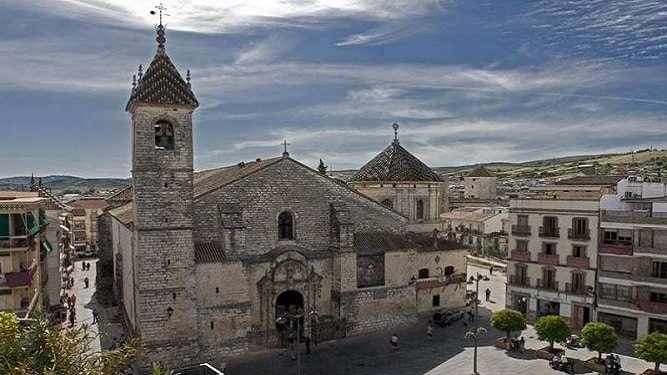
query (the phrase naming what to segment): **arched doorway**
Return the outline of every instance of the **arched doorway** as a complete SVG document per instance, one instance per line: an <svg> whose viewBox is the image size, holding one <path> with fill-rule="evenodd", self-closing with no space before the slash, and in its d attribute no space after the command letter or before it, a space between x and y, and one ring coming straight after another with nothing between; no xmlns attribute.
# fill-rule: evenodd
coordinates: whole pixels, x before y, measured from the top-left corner
<svg viewBox="0 0 667 375"><path fill-rule="evenodd" d="M303 314L304 300L303 296L300 292L293 290L287 290L279 295L276 300L275 307L276 328L280 335L281 346L285 346L289 343L293 343L297 337L302 338L304 331L304 321Z"/></svg>

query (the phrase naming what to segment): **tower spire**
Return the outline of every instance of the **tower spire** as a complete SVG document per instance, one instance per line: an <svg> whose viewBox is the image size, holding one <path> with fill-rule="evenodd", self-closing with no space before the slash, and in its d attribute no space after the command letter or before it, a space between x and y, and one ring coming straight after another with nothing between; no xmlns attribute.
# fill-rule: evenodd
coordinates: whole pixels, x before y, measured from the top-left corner
<svg viewBox="0 0 667 375"><path fill-rule="evenodd" d="M157 36L156 40L158 44L158 52L164 52L165 50L164 43L166 42L165 31L165 25L163 25L163 16L170 16L163 12L168 9L161 3L154 8L158 9L159 17L159 23L156 27ZM155 15L157 11L151 11L150 14Z"/></svg>
<svg viewBox="0 0 667 375"><path fill-rule="evenodd" d="M398 135L397 135L399 127L399 124L395 122L392 126L393 130L394 128L394 133L395 137L393 142L397 144L399 143Z"/></svg>

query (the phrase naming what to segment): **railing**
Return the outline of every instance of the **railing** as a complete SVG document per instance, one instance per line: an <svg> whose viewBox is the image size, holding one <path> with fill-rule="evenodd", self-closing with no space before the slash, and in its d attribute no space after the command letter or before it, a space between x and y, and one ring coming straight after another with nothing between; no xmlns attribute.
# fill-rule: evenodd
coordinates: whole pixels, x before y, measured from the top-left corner
<svg viewBox="0 0 667 375"><path fill-rule="evenodd" d="M515 261L526 262L530 262L530 252L526 251L523 251L513 250L511 252L510 259Z"/></svg>
<svg viewBox="0 0 667 375"><path fill-rule="evenodd" d="M590 229L587 229L583 231L575 231L571 228L569 228L568 231L568 239L573 240L590 240Z"/></svg>
<svg viewBox="0 0 667 375"><path fill-rule="evenodd" d="M642 310L649 313L658 314L667 314L667 303L657 302L646 300L635 299L631 301L638 307Z"/></svg>
<svg viewBox="0 0 667 375"><path fill-rule="evenodd" d="M602 254L628 255L630 256L633 255L633 247L631 243L614 242L610 243L611 242L603 243L605 242L599 244L598 248L598 252Z"/></svg>
<svg viewBox="0 0 667 375"><path fill-rule="evenodd" d="M0 241L0 249L24 249L30 246L30 239L25 237L15 238L9 238L3 237Z"/></svg>
<svg viewBox="0 0 667 375"><path fill-rule="evenodd" d="M538 263L549 265L553 265L555 266L559 264L559 258L558 254L554 254L538 253Z"/></svg>
<svg viewBox="0 0 667 375"><path fill-rule="evenodd" d="M559 289L558 285L559 285L558 281L552 281L548 282L541 279L537 279L537 283L536 287L539 289L543 289L547 290L558 291Z"/></svg>
<svg viewBox="0 0 667 375"><path fill-rule="evenodd" d="M559 238L560 236L559 231L560 227L539 227L538 232L539 237L548 238Z"/></svg>
<svg viewBox="0 0 667 375"><path fill-rule="evenodd" d="M510 275L509 279L509 283L512 285L525 286L530 286L530 278L528 277L522 277L518 275Z"/></svg>
<svg viewBox="0 0 667 375"><path fill-rule="evenodd" d="M589 293L589 289L587 286L583 285L574 285L570 283L566 283L565 292L568 293L578 295L588 295Z"/></svg>
<svg viewBox="0 0 667 375"><path fill-rule="evenodd" d="M531 234L531 227L528 225L512 225L511 230L512 234L518 236L530 236Z"/></svg>
<svg viewBox="0 0 667 375"><path fill-rule="evenodd" d="M567 256L566 263L567 266L573 268L588 269L590 266L590 259L587 257L583 257Z"/></svg>

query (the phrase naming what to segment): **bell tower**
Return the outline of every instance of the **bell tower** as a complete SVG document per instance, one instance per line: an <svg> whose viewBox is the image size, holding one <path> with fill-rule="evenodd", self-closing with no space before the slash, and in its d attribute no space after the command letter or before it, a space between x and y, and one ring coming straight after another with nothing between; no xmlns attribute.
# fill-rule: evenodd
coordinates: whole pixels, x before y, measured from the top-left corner
<svg viewBox="0 0 667 375"><path fill-rule="evenodd" d="M187 362L196 352L197 320L194 262L193 221L193 157L192 116L199 103L191 90L189 70L184 80L167 55L165 48L165 28L161 22L157 27L157 52L144 74L141 65L133 81L133 89L125 110L131 114L133 139L132 168L134 211L134 242L133 267L135 311L134 327L146 347L146 353L150 361L158 361L169 364L175 361Z"/></svg>

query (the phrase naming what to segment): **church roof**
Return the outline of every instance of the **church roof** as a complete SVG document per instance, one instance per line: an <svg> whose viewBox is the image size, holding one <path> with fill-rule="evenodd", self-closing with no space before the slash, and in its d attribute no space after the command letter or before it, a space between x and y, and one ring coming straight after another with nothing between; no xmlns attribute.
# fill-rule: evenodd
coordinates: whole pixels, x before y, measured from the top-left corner
<svg viewBox="0 0 667 375"><path fill-rule="evenodd" d="M375 181L398 182L441 182L440 177L430 168L404 148L400 144L396 138L391 144L361 168L349 181Z"/></svg>
<svg viewBox="0 0 667 375"><path fill-rule="evenodd" d="M138 103L142 103L154 105L172 105L196 108L199 104L191 89L189 81L189 70L187 78L188 82L184 80L166 53L164 46L165 39L164 34L164 27L160 24L157 28L158 36L156 40L158 41L158 47L156 53L145 74L139 73L139 79L132 91L131 96L126 106L126 110L130 110L132 106Z"/></svg>
<svg viewBox="0 0 667 375"><path fill-rule="evenodd" d="M253 162L241 162L235 165L223 167L215 169L207 170L195 173L193 183L194 197L198 197L208 192L229 184L245 177L269 166L283 159L283 156L264 160L259 159Z"/></svg>
<svg viewBox="0 0 667 375"><path fill-rule="evenodd" d="M436 241L433 236L429 234L413 233L400 234L391 232L358 232L354 234L354 241L353 245L356 251L363 254L383 253L388 251L392 251L408 249L415 249L418 251L435 251L461 249L467 248L460 243L440 238Z"/></svg>
<svg viewBox="0 0 667 375"><path fill-rule="evenodd" d="M485 166L480 165L472 171L465 176L468 177L494 177L496 176L489 171L484 167Z"/></svg>

